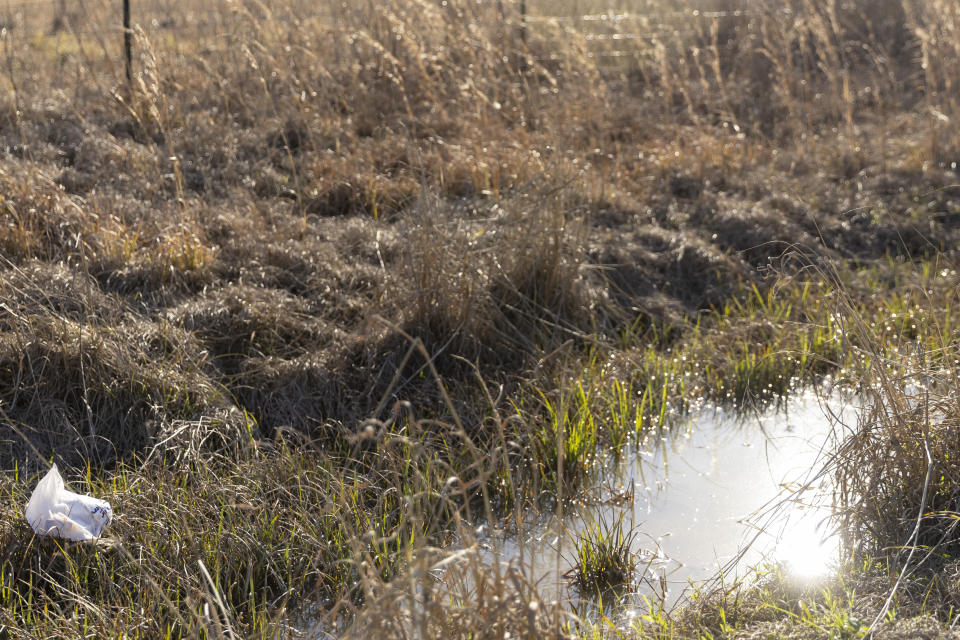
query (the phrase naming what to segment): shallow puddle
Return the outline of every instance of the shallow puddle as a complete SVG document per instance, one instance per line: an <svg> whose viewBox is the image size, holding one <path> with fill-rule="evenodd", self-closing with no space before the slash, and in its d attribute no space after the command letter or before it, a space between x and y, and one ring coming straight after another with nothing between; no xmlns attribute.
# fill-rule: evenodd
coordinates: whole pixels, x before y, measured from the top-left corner
<svg viewBox="0 0 960 640"><path fill-rule="evenodd" d="M785 409L752 416L736 416L726 411L704 411L665 437L650 437L639 450L630 451L609 475L602 497L561 517L534 525L525 535L486 541L489 553L502 559L522 559L533 579L562 591L568 582L564 575L572 566L575 537L592 517L611 523L623 512L626 526L632 522L637 535L633 545L644 573L636 587L634 601L642 603L641 594L662 597L668 606L690 592L691 586L715 577L721 568L728 579L763 561L782 563L789 572L805 578L826 574L838 557L838 541L827 528L831 505L826 480L815 475L840 438L855 422L855 410L834 395L827 403L810 393L793 399Z"/></svg>

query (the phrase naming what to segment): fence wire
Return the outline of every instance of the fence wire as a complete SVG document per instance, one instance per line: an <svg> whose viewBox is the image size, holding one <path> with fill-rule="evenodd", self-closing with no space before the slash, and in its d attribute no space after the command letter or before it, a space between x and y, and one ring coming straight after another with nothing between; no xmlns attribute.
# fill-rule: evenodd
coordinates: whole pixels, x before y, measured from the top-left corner
<svg viewBox="0 0 960 640"><path fill-rule="evenodd" d="M561 15L550 15L538 11L520 15L518 2L513 22L530 31L547 28L572 29L580 34L588 49L585 56L601 61L622 59L642 55L643 43L670 38L683 38L703 33L705 21L748 19L757 12L743 9L717 11L693 8L637 12L619 10ZM121 19L121 2L117 0L0 0L0 30L15 37L21 32L32 38L37 33L49 36L75 35L78 39L108 37L116 40L124 31ZM198 7L194 1L188 7L176 0L131 0L132 26L147 33L169 32L175 38L193 38L204 42L204 51L214 53L219 50L214 41L230 38L229 25L233 15L248 8L245 4L216 1ZM285 15L273 16L274 21L289 22L329 18L330 13L315 10L324 3L308 3L304 6L313 8L294 15L285 4ZM546 53L538 56L539 60L559 60L563 55ZM255 9L270 12L270 2Z"/></svg>

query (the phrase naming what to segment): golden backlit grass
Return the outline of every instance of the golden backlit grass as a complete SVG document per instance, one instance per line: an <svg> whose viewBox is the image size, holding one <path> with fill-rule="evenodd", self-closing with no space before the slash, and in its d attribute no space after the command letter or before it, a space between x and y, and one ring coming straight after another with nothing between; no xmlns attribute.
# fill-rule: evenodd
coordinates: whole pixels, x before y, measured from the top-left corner
<svg viewBox="0 0 960 640"><path fill-rule="evenodd" d="M849 469L869 468L842 495L858 557L875 557L902 540L917 505L924 446L948 453L950 418L933 424L898 382L924 376L949 389L955 287L957 119L958 8L945 0L821 3L799 0L762 7L733 3L529 4L525 22L516 3L409 0L321 5L299 2L134 3L134 78L126 84L116 2L0 6L0 369L6 526L0 533L0 617L12 637L290 637L314 624L355 623L354 633L547 637L589 632L517 568L493 564L472 549L477 526L556 504L589 482L601 456L705 400L747 407L771 403L831 373L860 378L877 399L870 430L847 448ZM62 463L76 488L108 497L118 513L109 544L89 548L33 539L18 513L30 484L50 459ZM896 437L909 483L874 455ZM634 633L684 634L689 618L659 619ZM949 482L930 481L938 514L955 510ZM920 519L925 542L949 530L949 515ZM719 630L717 609L703 629Z"/></svg>

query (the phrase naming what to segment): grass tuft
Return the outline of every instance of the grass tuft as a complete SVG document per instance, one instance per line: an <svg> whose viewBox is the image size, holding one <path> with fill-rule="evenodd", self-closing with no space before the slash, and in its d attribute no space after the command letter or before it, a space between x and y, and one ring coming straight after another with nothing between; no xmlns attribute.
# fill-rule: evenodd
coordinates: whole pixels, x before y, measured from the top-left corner
<svg viewBox="0 0 960 640"><path fill-rule="evenodd" d="M579 532L573 534L574 564L568 575L573 580L581 594L586 596L599 595L628 588L633 584L637 567L637 557L633 547L636 537L636 527L624 522L624 513L622 513L608 521L602 518L590 519Z"/></svg>

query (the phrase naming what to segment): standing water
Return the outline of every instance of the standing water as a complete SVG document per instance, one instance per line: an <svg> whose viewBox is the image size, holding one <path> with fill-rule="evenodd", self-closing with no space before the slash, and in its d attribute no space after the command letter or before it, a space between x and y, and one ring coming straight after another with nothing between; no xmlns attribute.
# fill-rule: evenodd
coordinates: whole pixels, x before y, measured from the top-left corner
<svg viewBox="0 0 960 640"><path fill-rule="evenodd" d="M529 568L534 579L564 587L575 556L574 540L593 521L612 523L623 513L623 522L636 533L632 548L639 558L637 594L663 598L665 606L675 603L695 585L716 576L721 569L726 577L739 576L760 562L778 563L797 577L810 578L828 573L838 557L838 538L830 533L827 520L831 510L828 481L817 474L855 414L834 395L827 402L809 393L792 400L785 409L746 417L718 410L699 413L683 427L660 436L649 436L639 449L628 453L610 479L621 488L604 490L600 502L569 510L565 517L538 524L522 536L510 536L490 544L490 552L504 559L521 559Z"/></svg>

